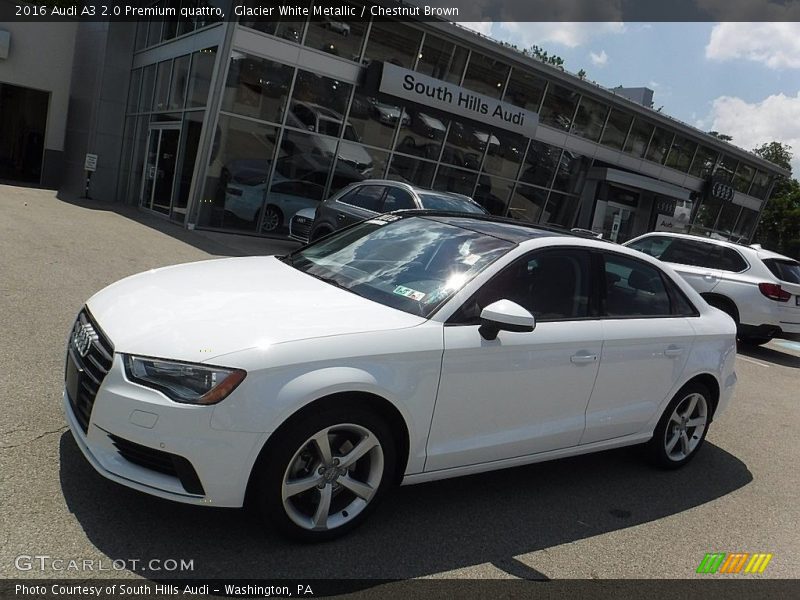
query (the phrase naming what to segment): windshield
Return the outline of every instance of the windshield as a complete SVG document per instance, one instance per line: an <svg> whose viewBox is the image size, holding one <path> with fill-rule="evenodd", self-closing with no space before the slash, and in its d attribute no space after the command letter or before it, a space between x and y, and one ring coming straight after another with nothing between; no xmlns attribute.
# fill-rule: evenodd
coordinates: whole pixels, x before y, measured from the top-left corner
<svg viewBox="0 0 800 600"><path fill-rule="evenodd" d="M419 193L419 195L423 209L480 214L487 214L485 210L479 205L465 198L460 198L453 196L430 193Z"/></svg>
<svg viewBox="0 0 800 600"><path fill-rule="evenodd" d="M763 262L776 277L781 280L788 283L796 283L800 284L800 263L790 260L766 259Z"/></svg>
<svg viewBox="0 0 800 600"><path fill-rule="evenodd" d="M419 217L401 218L395 215L386 215L358 224L324 240L288 255L284 260L299 270L368 299L409 313L427 318L441 305L482 270L514 247L511 242L444 223Z"/></svg>

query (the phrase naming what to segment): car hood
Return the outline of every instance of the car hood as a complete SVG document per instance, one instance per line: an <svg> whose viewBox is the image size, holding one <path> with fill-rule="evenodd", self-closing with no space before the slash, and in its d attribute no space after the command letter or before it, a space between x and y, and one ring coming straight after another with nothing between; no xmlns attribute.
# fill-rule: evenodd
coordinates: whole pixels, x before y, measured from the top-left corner
<svg viewBox="0 0 800 600"><path fill-rule="evenodd" d="M89 310L114 345L115 351L197 362L210 362L221 355L250 348L260 348L295 340L410 327L424 323L424 319L371 301L307 275L272 257L247 257L206 261L156 269L123 279L92 296L87 303Z"/></svg>

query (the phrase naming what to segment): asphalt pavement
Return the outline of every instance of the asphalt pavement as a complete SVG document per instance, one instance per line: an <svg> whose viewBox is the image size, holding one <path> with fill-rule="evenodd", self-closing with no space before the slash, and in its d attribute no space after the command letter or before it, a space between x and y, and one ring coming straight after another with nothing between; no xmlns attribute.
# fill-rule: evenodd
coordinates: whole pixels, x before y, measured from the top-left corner
<svg viewBox="0 0 800 600"><path fill-rule="evenodd" d="M737 362L739 384L729 411L713 423L705 449L687 468L672 473L652 469L633 448L398 489L362 528L342 540L314 546L292 544L263 528L246 510L214 509L180 505L135 492L104 479L87 464L67 429L60 405L66 337L76 312L92 293L124 276L156 267L223 256L277 253L296 246L291 243L186 230L141 211L95 202L65 202L50 191L0 186L0 531L0 578L91 577L364 578L704 578L695 572L706 552L772 552L773 558L761 578L800 577L800 468L800 344L775 340L763 348L741 350ZM190 572L157 571L149 567L171 561L193 561ZM95 572L69 568L71 561L89 561Z"/></svg>

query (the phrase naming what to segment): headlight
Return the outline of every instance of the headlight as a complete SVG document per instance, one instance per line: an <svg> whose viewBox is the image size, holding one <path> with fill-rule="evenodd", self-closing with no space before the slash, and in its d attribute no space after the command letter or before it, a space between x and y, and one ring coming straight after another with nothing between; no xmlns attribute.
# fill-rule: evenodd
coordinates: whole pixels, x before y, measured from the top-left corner
<svg viewBox="0 0 800 600"><path fill-rule="evenodd" d="M175 402L202 405L216 404L225 398L239 385L246 375L246 371L242 370L179 362L129 355L124 355L124 365L127 378L133 382L160 391Z"/></svg>

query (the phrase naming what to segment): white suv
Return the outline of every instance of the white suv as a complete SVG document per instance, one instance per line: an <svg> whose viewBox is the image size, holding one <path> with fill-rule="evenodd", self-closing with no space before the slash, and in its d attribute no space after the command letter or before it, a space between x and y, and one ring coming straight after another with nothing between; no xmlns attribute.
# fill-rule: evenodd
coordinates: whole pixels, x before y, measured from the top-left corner
<svg viewBox="0 0 800 600"><path fill-rule="evenodd" d="M757 245L748 246L689 235L657 232L643 235L624 244L668 263L711 305L727 313L736 321L739 339L745 343L758 345L766 343L774 337L789 334L800 334L800 263L793 259L764 249Z"/></svg>

